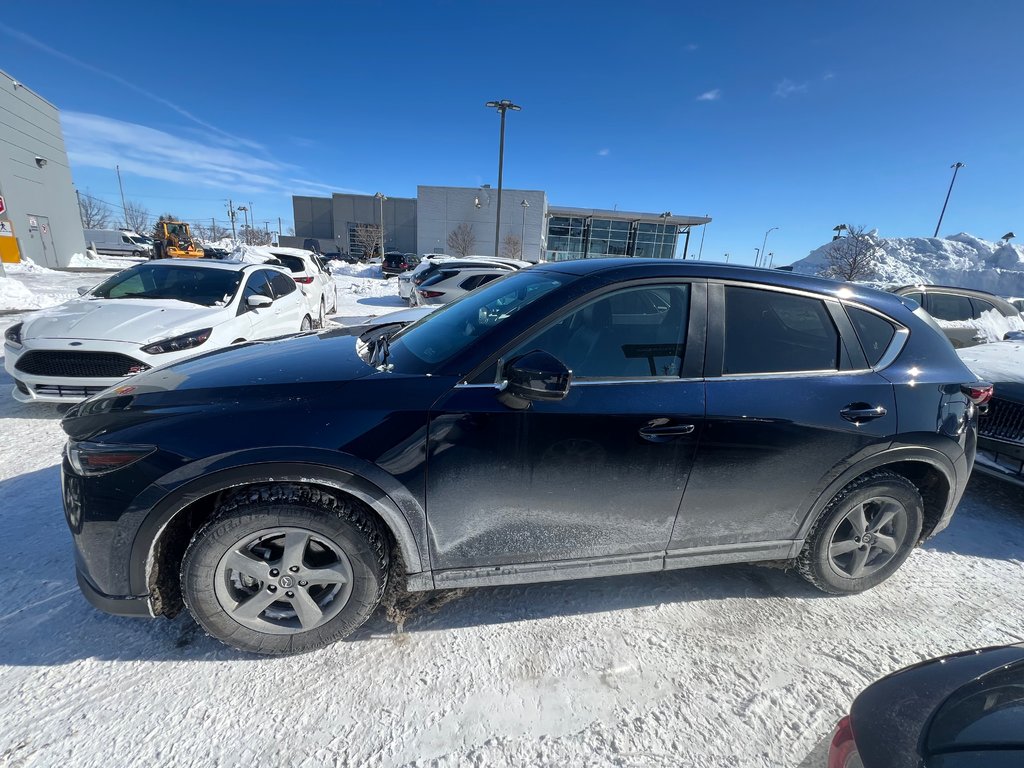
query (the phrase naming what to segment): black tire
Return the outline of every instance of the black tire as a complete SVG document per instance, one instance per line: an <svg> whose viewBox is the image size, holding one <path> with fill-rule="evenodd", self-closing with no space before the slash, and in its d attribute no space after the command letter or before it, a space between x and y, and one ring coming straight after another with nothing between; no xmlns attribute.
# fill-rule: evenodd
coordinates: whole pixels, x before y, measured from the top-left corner
<svg viewBox="0 0 1024 768"><path fill-rule="evenodd" d="M299 332L305 332L311 330L313 325L313 322L310 316L307 313L303 318L300 324Z"/></svg>
<svg viewBox="0 0 1024 768"><path fill-rule="evenodd" d="M141 258L143 254L142 255L142 251L136 250L132 252L132 256L136 258Z"/></svg>
<svg viewBox="0 0 1024 768"><path fill-rule="evenodd" d="M326 314L325 301L322 297L320 304L320 309L319 316L317 320L317 328L322 330L325 326L326 322Z"/></svg>
<svg viewBox="0 0 1024 768"><path fill-rule="evenodd" d="M358 502L307 486L279 484L246 488L221 505L214 517L195 534L186 552L181 569L182 590L187 608L207 633L230 646L243 651L272 655L296 654L322 648L350 634L367 620L377 607L387 585L390 561L387 538L379 521ZM309 533L308 544L304 545L301 570L295 573L292 584L280 584L281 577L289 575L282 564L277 576L266 581L252 576L253 586L241 583L238 571L222 565L243 547L278 541L272 537L282 529ZM306 555L314 556L314 545L330 556L332 547L343 553L351 580L350 591L327 594L328 585L310 584L303 590L301 576L329 566L307 565ZM325 621L306 630L301 624L296 604L282 594L287 587L325 604L320 606ZM252 595L259 597L272 588L280 598L244 624L232 614ZM254 556L252 562L265 568L279 562L266 554L263 561ZM223 596L245 590L236 604L226 601ZM340 595L346 601L338 608L335 597ZM284 554L280 562L288 562Z"/></svg>
<svg viewBox="0 0 1024 768"><path fill-rule="evenodd" d="M923 523L923 502L917 488L905 478L890 471L878 470L858 478L840 490L824 509L811 529L796 563L797 570L809 582L823 591L832 594L855 594L876 586L891 576L904 562L919 540ZM872 526L886 519L889 510L894 510L890 522L879 525L873 532ZM863 527L854 521L859 517L868 524ZM872 538L857 534L860 527Z"/></svg>

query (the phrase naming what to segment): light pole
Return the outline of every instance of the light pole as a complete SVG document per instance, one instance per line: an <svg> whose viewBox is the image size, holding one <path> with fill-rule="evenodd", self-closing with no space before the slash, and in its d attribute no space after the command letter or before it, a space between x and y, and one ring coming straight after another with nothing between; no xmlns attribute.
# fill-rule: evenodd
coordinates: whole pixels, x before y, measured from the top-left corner
<svg viewBox="0 0 1024 768"><path fill-rule="evenodd" d="M673 215L670 211L666 211L658 215L663 221L662 228L661 253L664 253L664 246L666 243L666 239L668 228L667 219ZM673 251L670 258L674 258L674 251L675 243L673 243Z"/></svg>
<svg viewBox="0 0 1024 768"><path fill-rule="evenodd" d="M524 256L525 250L525 221L527 209L530 207L530 203L524 198L520 203L523 213L521 238L520 247L521 245L520 257Z"/></svg>
<svg viewBox="0 0 1024 768"><path fill-rule="evenodd" d="M937 238L941 224L951 193L959 168L965 167L964 163L958 161L950 166L953 170L953 175L951 181L940 215L933 237Z"/></svg>
<svg viewBox="0 0 1024 768"><path fill-rule="evenodd" d="M755 247L755 259L754 266L756 267L758 264L759 259L760 255L760 249L761 248Z"/></svg>
<svg viewBox="0 0 1024 768"><path fill-rule="evenodd" d="M245 235L246 244L252 244L248 242L251 238L251 229L249 224L248 211L249 209L245 206L237 206L237 210L242 211L244 216L244 224L246 231L246 237Z"/></svg>
<svg viewBox="0 0 1024 768"><path fill-rule="evenodd" d="M384 253L384 235L383 212L383 202L388 198L380 192L378 192L373 196L379 200L380 210L380 223L379 227L380 231L380 253L382 260Z"/></svg>
<svg viewBox="0 0 1024 768"><path fill-rule="evenodd" d="M767 238L771 231L777 230L779 228L777 227L773 227L766 231L762 246L760 253L763 255L765 252ZM759 265L755 261L755 266Z"/></svg>
<svg viewBox="0 0 1024 768"><path fill-rule="evenodd" d="M833 227L833 231L836 233L833 238L833 241L839 239L843 231L848 231L848 227L844 224L841 224Z"/></svg>
<svg viewBox="0 0 1024 768"><path fill-rule="evenodd" d="M499 157L496 218L494 255L499 257L500 224L503 174L503 152L505 128L505 119L507 110L521 111L521 106L515 104L508 99L498 101L487 101L485 107L496 108L500 114Z"/></svg>

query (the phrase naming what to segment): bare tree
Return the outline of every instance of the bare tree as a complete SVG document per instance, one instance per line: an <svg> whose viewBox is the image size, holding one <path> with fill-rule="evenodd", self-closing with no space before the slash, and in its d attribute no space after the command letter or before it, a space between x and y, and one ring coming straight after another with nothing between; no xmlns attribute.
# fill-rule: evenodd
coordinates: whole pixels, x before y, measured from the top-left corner
<svg viewBox="0 0 1024 768"><path fill-rule="evenodd" d="M78 200L83 229L104 229L109 227L112 219L111 210L108 204L86 193L79 193Z"/></svg>
<svg viewBox="0 0 1024 768"><path fill-rule="evenodd" d="M820 271L820 275L834 279L849 281L864 280L873 274L877 258L882 253L876 236L865 232L865 227L847 227L847 236L834 239L827 248L825 254L828 266Z"/></svg>
<svg viewBox="0 0 1024 768"><path fill-rule="evenodd" d="M207 229L208 241L217 241L225 238L230 235L230 230L219 224L215 220L211 220L211 226Z"/></svg>
<svg viewBox="0 0 1024 768"><path fill-rule="evenodd" d="M464 258L472 254L475 247L477 238L471 226L467 223L463 222L447 235L447 244L452 253L460 258Z"/></svg>
<svg viewBox="0 0 1024 768"><path fill-rule="evenodd" d="M150 216L148 209L139 202L133 200L129 200L125 203L124 216L126 227L140 234L145 232L149 224Z"/></svg>
<svg viewBox="0 0 1024 768"><path fill-rule="evenodd" d="M251 226L243 225L239 231L240 238L246 245L269 245L272 239L271 234L268 230Z"/></svg>
<svg viewBox="0 0 1024 768"><path fill-rule="evenodd" d="M362 250L362 258L366 260L374 257L380 249L382 237L381 228L375 224L358 224L355 230L355 240L356 246Z"/></svg>
<svg viewBox="0 0 1024 768"><path fill-rule="evenodd" d="M503 257L513 259L520 259L522 255L522 242L517 235L510 233L505 236L502 242L502 247L501 252Z"/></svg>

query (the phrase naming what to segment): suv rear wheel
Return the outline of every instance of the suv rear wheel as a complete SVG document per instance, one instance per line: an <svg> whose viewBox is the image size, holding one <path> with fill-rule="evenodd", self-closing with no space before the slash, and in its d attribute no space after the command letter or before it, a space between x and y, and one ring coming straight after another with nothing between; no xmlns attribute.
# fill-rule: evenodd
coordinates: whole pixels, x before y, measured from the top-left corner
<svg viewBox="0 0 1024 768"><path fill-rule="evenodd" d="M845 487L831 500L814 525L797 560L797 568L804 578L823 591L834 594L850 594L864 591L877 585L893 574L907 558L920 537L923 520L923 503L917 488L905 478L892 472L881 470L862 476Z"/></svg>
<svg viewBox="0 0 1024 768"><path fill-rule="evenodd" d="M321 648L343 638L360 626L376 609L387 582L389 555L385 535L378 521L355 502L304 486L281 485L247 489L229 500L193 538L183 560L181 575L185 603L198 623L213 637L240 650L275 655L299 653Z"/></svg>

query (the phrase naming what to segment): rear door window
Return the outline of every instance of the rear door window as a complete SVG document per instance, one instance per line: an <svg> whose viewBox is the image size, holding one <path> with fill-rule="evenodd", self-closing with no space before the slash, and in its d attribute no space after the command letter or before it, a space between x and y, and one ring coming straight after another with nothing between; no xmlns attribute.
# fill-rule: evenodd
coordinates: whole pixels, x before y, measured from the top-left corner
<svg viewBox="0 0 1024 768"><path fill-rule="evenodd" d="M268 273L269 280L275 295L278 299L297 290L294 280L285 274L277 272Z"/></svg>
<svg viewBox="0 0 1024 768"><path fill-rule="evenodd" d="M991 311L994 311L1001 315L1002 314L996 306L990 302L982 299L972 297L970 300L973 307L973 318L980 318L983 313Z"/></svg>
<svg viewBox="0 0 1024 768"><path fill-rule="evenodd" d="M927 296L928 302L927 311L938 320L949 321L965 321L974 318L974 311L970 300L966 297L953 294L937 292L929 292Z"/></svg>
<svg viewBox="0 0 1024 768"><path fill-rule="evenodd" d="M725 286L725 344L722 374L741 374L839 370L840 337L823 300L780 292L732 286Z"/></svg>

